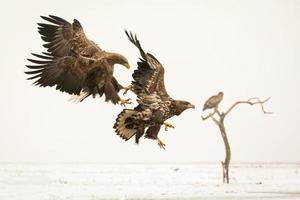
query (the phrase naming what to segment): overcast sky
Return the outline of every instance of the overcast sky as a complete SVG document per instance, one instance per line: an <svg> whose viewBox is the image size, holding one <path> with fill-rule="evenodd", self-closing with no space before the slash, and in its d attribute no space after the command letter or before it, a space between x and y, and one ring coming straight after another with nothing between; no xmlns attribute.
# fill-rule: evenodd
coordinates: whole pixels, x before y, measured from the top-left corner
<svg viewBox="0 0 300 200"><path fill-rule="evenodd" d="M221 161L224 155L224 147L218 128L211 120L203 122L201 118L203 104L208 97L222 90L225 95L220 107L222 111L238 100L245 100L251 97L272 98L264 107L275 113L271 115L262 114L259 106L255 107L242 105L233 111L226 120L225 124L232 149L232 161L300 161L299 94L300 76L300 1L286 1L282 0L266 1L220 1L162 1L158 0L144 1L139 0L129 1L53 1L7 1L1 5L0 12L1 35L0 40L0 82L1 86L0 113L0 162L85 162L178 162ZM31 52L39 53L44 50L35 24L42 21L39 15L55 14L68 20L79 19L87 36L107 51L118 52L126 56L133 67L130 71L121 66L115 66L116 75L122 84L128 85L139 55L138 51L127 39L124 33L125 28L131 30L137 34L145 51L153 53L165 68L165 83L168 93L175 99L187 100L196 105L196 110L187 110L181 115L168 120L176 128L167 132L161 129L159 136L166 144L166 150L161 150L154 140L140 139L140 145L135 145L133 140L126 142L120 139L112 129L116 116L124 108L106 103L101 99L88 98L83 103L75 104L68 102L69 95L57 91L53 88L41 88L33 86L24 73L26 61ZM135 98L131 93L128 97Z"/></svg>

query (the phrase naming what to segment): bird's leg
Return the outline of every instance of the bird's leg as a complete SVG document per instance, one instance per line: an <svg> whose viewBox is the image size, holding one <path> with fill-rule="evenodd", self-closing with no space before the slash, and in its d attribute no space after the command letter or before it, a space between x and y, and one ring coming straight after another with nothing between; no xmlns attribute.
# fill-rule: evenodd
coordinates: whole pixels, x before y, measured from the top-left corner
<svg viewBox="0 0 300 200"><path fill-rule="evenodd" d="M163 124L165 127L165 131L168 131L168 128L174 128L172 129L176 128L171 124L167 122L164 122Z"/></svg>
<svg viewBox="0 0 300 200"><path fill-rule="evenodd" d="M123 87L124 90L123 95L124 97L130 89L132 91L133 90L133 86L131 85L130 85L126 87Z"/></svg>
<svg viewBox="0 0 300 200"><path fill-rule="evenodd" d="M120 99L119 102L120 105L125 106L127 105L125 104L132 104L131 99Z"/></svg>
<svg viewBox="0 0 300 200"><path fill-rule="evenodd" d="M157 140L158 144L161 149L165 149L165 145L166 146L159 138L155 139Z"/></svg>

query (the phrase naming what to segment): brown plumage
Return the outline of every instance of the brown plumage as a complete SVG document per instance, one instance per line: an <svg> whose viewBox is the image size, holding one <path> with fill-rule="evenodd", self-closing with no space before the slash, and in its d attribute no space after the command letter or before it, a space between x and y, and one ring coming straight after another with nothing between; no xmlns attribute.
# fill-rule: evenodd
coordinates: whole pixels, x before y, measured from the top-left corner
<svg viewBox="0 0 300 200"><path fill-rule="evenodd" d="M218 94L211 97L206 101L203 107L203 111L207 109L216 108L217 108L220 102L222 101L223 97L223 92L219 92Z"/></svg>
<svg viewBox="0 0 300 200"><path fill-rule="evenodd" d="M25 72L27 74L32 75L28 80L36 79L34 84L42 87L51 86L49 87L56 86L56 89L71 94L75 95L75 101L81 101L90 95L105 95L105 100L110 101L115 104L121 100L117 92L124 87L118 83L117 79L113 76L114 68L114 64L120 64L128 68L129 66L127 59L123 56L117 53L112 53L104 51L96 44L87 38L79 21L75 19L72 24L65 20L57 16L49 15L49 16L40 16L49 23L38 23L38 29L42 39L46 42L43 46L48 50L41 55L37 54L31 54L39 59L27 59L37 65L27 65L28 68L33 70Z"/></svg>
<svg viewBox="0 0 300 200"><path fill-rule="evenodd" d="M135 140L137 144L140 138L145 134L145 138L156 140L161 148L165 148L165 144L157 137L162 125L166 127L174 127L164 121L176 115L180 115L184 110L195 107L187 101L175 100L170 97L167 92L164 85L164 68L156 58L149 53L144 52L137 37L126 31L126 34L131 42L139 49L141 56L140 60L138 63L138 68L133 72L132 90L137 96L139 105L133 109L124 109L118 116L114 128L119 136L127 141L128 140L135 135Z"/></svg>

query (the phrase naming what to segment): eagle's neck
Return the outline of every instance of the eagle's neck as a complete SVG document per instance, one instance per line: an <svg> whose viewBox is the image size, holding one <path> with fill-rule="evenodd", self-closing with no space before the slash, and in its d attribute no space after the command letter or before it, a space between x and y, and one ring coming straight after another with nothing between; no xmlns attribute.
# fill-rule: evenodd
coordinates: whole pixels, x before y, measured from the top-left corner
<svg viewBox="0 0 300 200"><path fill-rule="evenodd" d="M171 100L170 113L172 116L176 115L176 116L180 115L183 111L180 107L179 108L176 100Z"/></svg>

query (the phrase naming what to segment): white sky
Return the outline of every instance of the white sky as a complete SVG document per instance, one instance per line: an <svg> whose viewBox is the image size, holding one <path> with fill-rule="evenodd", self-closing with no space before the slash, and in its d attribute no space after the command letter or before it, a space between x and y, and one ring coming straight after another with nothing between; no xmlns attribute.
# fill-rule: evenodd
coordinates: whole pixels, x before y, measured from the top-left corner
<svg viewBox="0 0 300 200"><path fill-rule="evenodd" d="M158 0L152 1L53 1L7 1L1 5L0 12L1 35L0 40L0 83L2 87L0 105L0 162L52 162L59 161L68 162L73 161L108 162L152 162L221 161L224 155L224 146L218 129L212 121L201 121L202 105L206 99L219 91L225 91L224 99L221 105L221 110L227 109L234 101L247 99L254 96L264 98L271 96L271 100L265 105L268 110L276 113L272 115L264 115L259 108L242 105L232 112L225 122L232 150L232 161L300 161L299 97L300 73L300 1L251 1L162 1ZM70 21L75 18L81 22L88 37L100 45L103 49L121 53L127 57L133 68L129 71L119 66L115 67L116 75L123 85L129 84L139 55L137 50L127 39L123 31L126 28L137 33L144 49L156 56L165 67L165 85L172 98L187 100L195 104L197 109L184 112L181 116L169 120L176 128L167 132L161 130L160 137L166 144L166 150L160 150L155 141L142 139L137 147L133 141L124 142L117 136L112 128L116 117L123 107L105 103L100 99L88 99L80 104L72 104L67 101L69 95L58 92L53 88L40 88L32 86L30 81L26 81L25 65L31 52L40 53L43 49L36 23L42 21L39 16L50 14L60 16Z"/></svg>

